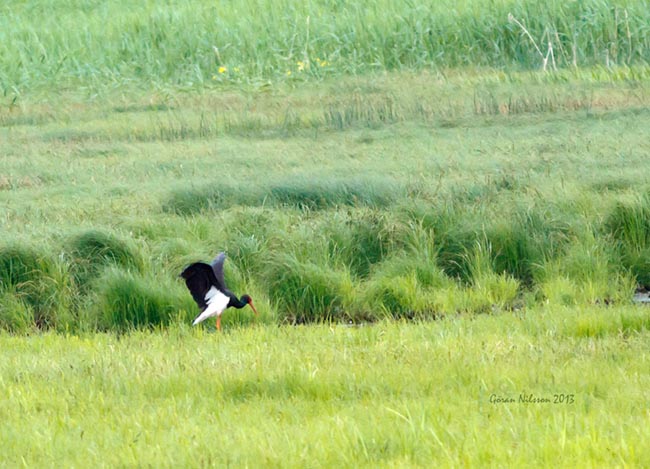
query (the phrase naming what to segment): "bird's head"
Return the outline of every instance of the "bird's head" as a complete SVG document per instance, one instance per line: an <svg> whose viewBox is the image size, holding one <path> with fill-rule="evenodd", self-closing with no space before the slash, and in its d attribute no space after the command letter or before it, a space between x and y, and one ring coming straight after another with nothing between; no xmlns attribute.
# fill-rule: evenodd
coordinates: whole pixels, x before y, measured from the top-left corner
<svg viewBox="0 0 650 469"><path fill-rule="evenodd" d="M243 301L247 303L253 310L256 315L260 315L259 314L253 304L252 298L247 294L245 294L241 297L241 301Z"/></svg>

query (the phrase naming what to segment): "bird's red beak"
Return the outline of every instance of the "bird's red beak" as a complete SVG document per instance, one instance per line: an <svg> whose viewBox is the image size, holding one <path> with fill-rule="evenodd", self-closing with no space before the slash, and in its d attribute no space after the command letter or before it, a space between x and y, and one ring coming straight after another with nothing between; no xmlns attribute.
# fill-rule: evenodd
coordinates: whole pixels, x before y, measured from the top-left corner
<svg viewBox="0 0 650 469"><path fill-rule="evenodd" d="M259 314L253 304L252 300L250 300L249 303L248 303L253 310L256 315L259 316Z"/></svg>

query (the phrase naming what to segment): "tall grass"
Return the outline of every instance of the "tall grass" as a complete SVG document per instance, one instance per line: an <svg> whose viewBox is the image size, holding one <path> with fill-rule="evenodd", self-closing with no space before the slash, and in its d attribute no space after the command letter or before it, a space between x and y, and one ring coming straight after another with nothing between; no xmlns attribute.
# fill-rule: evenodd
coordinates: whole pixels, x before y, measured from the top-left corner
<svg viewBox="0 0 650 469"><path fill-rule="evenodd" d="M96 303L92 311L97 315L96 324L100 329L121 331L139 328L148 328L168 325L174 322L189 321L195 306L181 285L173 283L167 279L151 277L144 277L112 268L107 270L96 282Z"/></svg>
<svg viewBox="0 0 650 469"><path fill-rule="evenodd" d="M74 235L68 242L68 255L70 256L71 270L77 284L83 288L89 282L100 274L103 267L111 264L141 271L143 264L140 253L134 243L125 241L112 234L96 230L91 230Z"/></svg>
<svg viewBox="0 0 650 469"><path fill-rule="evenodd" d="M329 222L323 228L328 237L328 251L332 258L349 268L354 275L361 278L367 277L371 270L372 266L386 258L390 252L394 250L398 241L398 223L390 216L390 212L374 210L362 210L346 216L332 217L328 218Z"/></svg>
<svg viewBox="0 0 650 469"><path fill-rule="evenodd" d="M72 313L72 303L74 296L66 266L54 261L49 255L30 246L15 243L0 246L0 295L2 303L0 310L0 325L9 330L24 332L36 327L43 329L52 328L65 329L69 327L76 327Z"/></svg>
<svg viewBox="0 0 650 469"><path fill-rule="evenodd" d="M190 215L206 210L225 209L237 206L249 206L294 207L306 210L319 210L344 206L358 206L385 207L401 196L406 191L387 178L372 177L354 178L318 178L297 175L296 177L283 181L258 183L253 185L249 183L237 185L219 182L195 188L181 188L174 190L163 204L163 211L183 215Z"/></svg>
<svg viewBox="0 0 650 469"><path fill-rule="evenodd" d="M280 0L218 5L208 2L177 1L165 6L149 1L133 5L118 1L107 5L75 5L45 0L33 0L3 5L0 26L4 39L0 43L0 81L5 93L21 93L37 86L63 86L81 83L91 87L108 86L112 83L171 83L185 87L203 86L209 83L258 83L265 78L292 80L334 74L473 65L541 69L545 61L548 68L600 64L604 65L646 63L650 57L650 35L646 27L650 19L646 3L641 0L607 3L594 0L566 3L499 0L488 4L477 0L458 2L421 1L407 4L385 0L370 6L340 5L325 1L296 4ZM257 15L242 15L242 11L255 11Z"/></svg>
<svg viewBox="0 0 650 469"><path fill-rule="evenodd" d="M27 102L2 110L4 139L0 139L0 220L9 240L0 246L0 327L18 333L50 328L58 330L122 330L168 326L178 321L189 321L198 311L177 274L190 262L211 260L218 251L227 251L226 280L235 294L252 293L267 322L374 321L384 317L429 319L462 314L490 314L530 307L539 303L565 305L626 303L636 286L648 286L647 158L644 138L649 121L646 79L632 68L620 75L616 69L597 78L564 72L558 74L466 71L447 77L430 72L361 76L287 88L268 85L256 91L224 89L193 94L158 91L161 96L96 98L89 100L73 93L50 103ZM226 312L225 327L250 321L250 311ZM160 132L167 117L178 125L175 137ZM334 110L343 117L339 124L328 120ZM292 132L282 131L287 115Z"/></svg>
<svg viewBox="0 0 650 469"><path fill-rule="evenodd" d="M290 254L277 254L268 264L265 274L266 281L270 299L275 302L280 313L280 320L296 323L320 321L339 321L349 319L351 314L349 307L354 293L354 286L349 272L343 269L337 269L324 265L311 262L302 262Z"/></svg>
<svg viewBox="0 0 650 469"><path fill-rule="evenodd" d="M605 227L612 235L617 242L622 256L622 262L635 276L640 284L646 288L650 288L650 206L648 205L650 198L646 193L630 201L620 202L613 210L606 221Z"/></svg>
<svg viewBox="0 0 650 469"><path fill-rule="evenodd" d="M374 321L381 318L435 318L454 313L494 313L540 302L563 305L624 303L630 300L636 284L643 286L649 271L642 257L647 247L643 197L613 205L599 223L556 209L552 216L548 205L521 209L520 202L507 196L495 207L489 199L455 203L399 200L391 207L335 206L316 211L298 205L292 208L253 207L207 208L198 215L167 215L161 227L141 227L148 240L137 243L109 232L85 231L62 239L60 248L64 253L56 260L25 245L8 245L0 251L1 297L1 328L16 332L40 328L124 330L162 326L191 319L197 310L178 275L185 264L199 260L209 261L219 250L227 250L226 277L229 287L240 295L252 289L256 294L256 303L265 304L267 320L294 323L326 321ZM336 200L336 193L313 189L325 200ZM145 243L153 245L148 255L141 250Z"/></svg>

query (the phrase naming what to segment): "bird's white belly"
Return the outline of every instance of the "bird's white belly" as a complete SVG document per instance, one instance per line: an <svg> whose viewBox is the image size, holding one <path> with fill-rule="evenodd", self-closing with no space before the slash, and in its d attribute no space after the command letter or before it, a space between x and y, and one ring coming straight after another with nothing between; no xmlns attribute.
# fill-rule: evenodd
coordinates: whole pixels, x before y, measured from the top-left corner
<svg viewBox="0 0 650 469"><path fill-rule="evenodd" d="M205 298L207 305L206 309L194 320L193 325L195 325L210 317L220 316L227 307L230 298L214 287L210 287L212 288L206 293Z"/></svg>

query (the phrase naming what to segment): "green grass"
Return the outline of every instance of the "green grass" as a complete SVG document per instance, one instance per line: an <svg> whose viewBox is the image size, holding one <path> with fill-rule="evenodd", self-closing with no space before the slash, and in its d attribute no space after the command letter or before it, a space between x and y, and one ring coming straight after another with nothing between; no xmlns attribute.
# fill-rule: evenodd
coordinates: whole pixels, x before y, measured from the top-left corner
<svg viewBox="0 0 650 469"><path fill-rule="evenodd" d="M20 338L1 334L0 391L6 398L0 404L0 459L9 466L77 465L110 466L236 466L297 467L494 466L511 465L549 467L643 465L648 458L650 437L645 392L650 384L647 312L639 308L558 308L532 309L524 314L449 318L441 321L420 323L381 322L373 326L354 328L335 326L234 328L223 334L211 334L184 326L123 336L46 334ZM519 403L521 394L550 399L550 403ZM490 403L492 396L516 399L516 403ZM571 395L573 403L553 403L557 395Z"/></svg>
<svg viewBox="0 0 650 469"><path fill-rule="evenodd" d="M108 233L95 230L90 230L75 235L69 240L67 249L74 278L80 288L85 288L90 281L101 273L102 267L113 264L129 269L139 270L143 269L143 261L138 258L139 254L136 247Z"/></svg>
<svg viewBox="0 0 650 469"><path fill-rule="evenodd" d="M214 184L189 189L185 188L174 190L163 206L164 211L181 215L190 215L209 209L227 209L238 205L253 206L290 207L312 210L320 210L342 206L357 206L385 207L401 196L400 187L388 178L362 178L354 179L338 177L330 179L318 178L295 178L270 184L254 184L246 183L238 185L230 184Z"/></svg>
<svg viewBox="0 0 650 469"><path fill-rule="evenodd" d="M496 1L381 2L359 6L333 1L220 3L178 0L166 3L28 0L0 5L0 396L0 466L238 466L249 467L554 466L642 466L648 459L648 310L630 303L636 287L650 285L650 237L648 133L650 126L650 11L643 0L562 2ZM221 249L227 251L226 280L234 292L253 296L260 318L248 308L224 313L222 334L214 334L214 321L189 327L198 310L178 275L187 263L212 259ZM521 403L518 396L532 394L551 403ZM492 397L517 401L493 404Z"/></svg>
<svg viewBox="0 0 650 469"><path fill-rule="evenodd" d="M162 86L169 83L189 88L226 84L265 86L268 81L294 81L369 72L474 66L523 69L541 69L547 55L547 69L598 65L602 66L646 64L650 57L650 34L646 26L650 19L647 4L642 0L559 2L542 2L503 0L484 2L479 0L398 2L386 0L360 6L322 0L302 4L273 0L218 5L205 1L175 0L162 5L157 2L116 2L33 0L7 4L0 8L0 86L12 102L35 88L82 86L91 91L122 86ZM333 120L365 119L365 112L332 113ZM391 106L383 107L383 120L392 121ZM139 107L144 110L160 110L156 105ZM120 105L121 110L135 109ZM243 14L254 10L256 15Z"/></svg>
<svg viewBox="0 0 650 469"><path fill-rule="evenodd" d="M291 89L278 85L273 93L240 91L204 92L197 96L176 91L172 98L107 95L90 100L72 92L55 103L39 102L4 111L1 171L4 233L2 267L3 328L18 331L40 328L72 330L143 327L170 323L195 314L177 276L184 265L200 259L209 260L220 250L228 251L227 277L236 292L253 290L269 321L376 320L384 317L431 318L452 314L504 311L546 302L565 304L628 302L636 285L647 285L647 160L644 149L650 99L646 80L619 82L615 72L588 80L583 75L526 73L504 75L487 72L479 77L463 73L445 78L423 73L349 78ZM365 120L353 120L338 128L329 122L332 106L368 109ZM392 100L395 120L384 121L375 103ZM264 121L256 128L250 112L252 101ZM182 122L183 131L169 138L169 122ZM288 131L284 122L288 110L298 123ZM570 103L583 96L587 104L574 109ZM493 114L486 114L488 100L496 100ZM529 108L514 106L524 95ZM16 245L25 252L12 261ZM540 110L534 102L555 103ZM47 115L45 123L32 116ZM21 123L8 120L23 115ZM154 301L164 291L164 302Z"/></svg>
<svg viewBox="0 0 650 469"><path fill-rule="evenodd" d="M648 194L643 194L634 200L619 203L611 213L607 221L606 226L618 243L621 251L621 262L634 273L640 284L647 288L650 284L650 211L648 207Z"/></svg>

